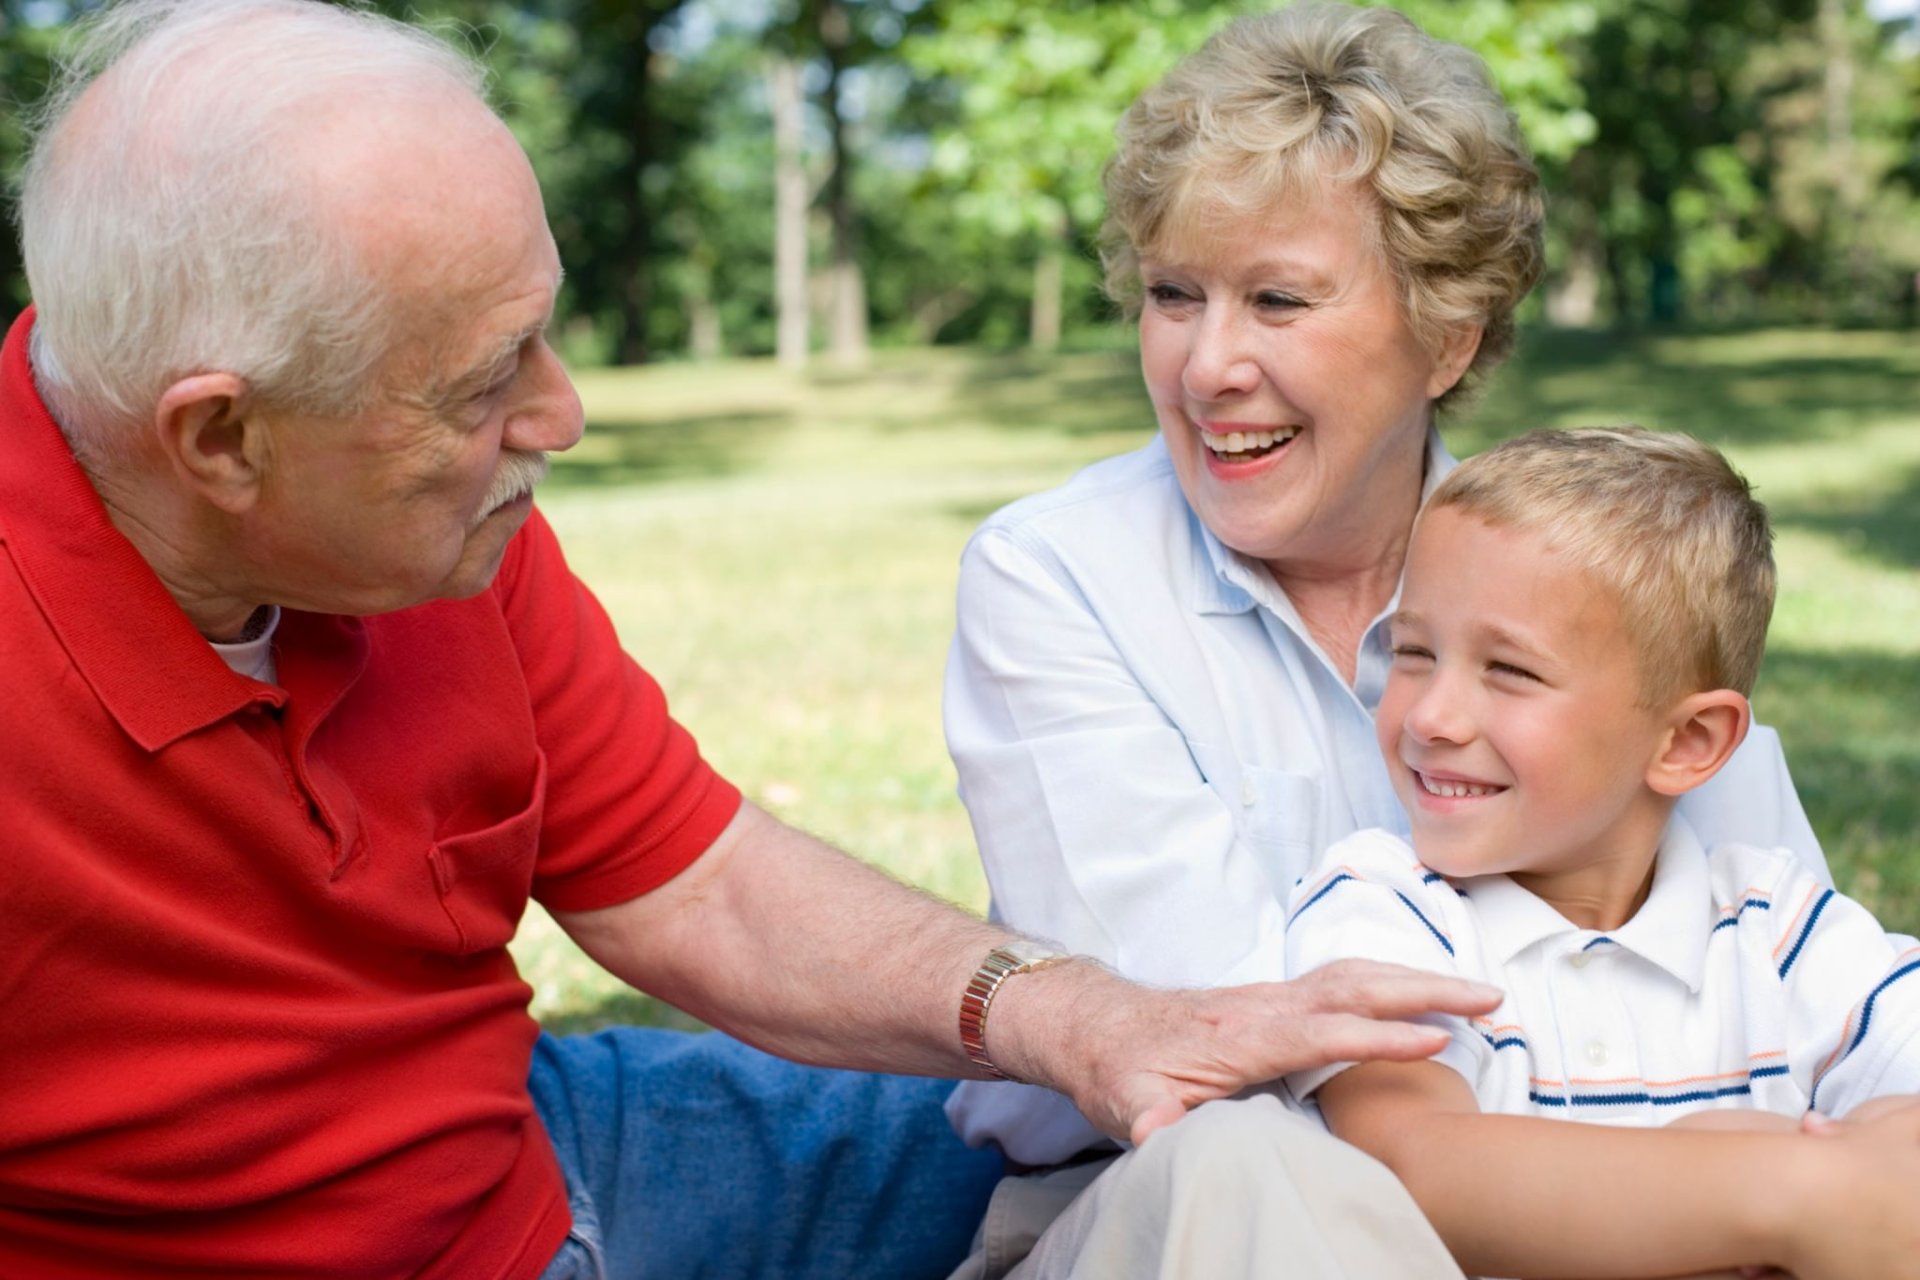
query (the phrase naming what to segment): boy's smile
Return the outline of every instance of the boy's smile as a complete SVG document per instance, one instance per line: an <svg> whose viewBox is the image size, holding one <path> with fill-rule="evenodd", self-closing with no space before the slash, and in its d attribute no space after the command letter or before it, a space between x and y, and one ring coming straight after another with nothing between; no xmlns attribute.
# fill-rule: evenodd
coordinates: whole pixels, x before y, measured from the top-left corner
<svg viewBox="0 0 1920 1280"><path fill-rule="evenodd" d="M1535 532L1496 527L1456 508L1442 507L1424 514L1410 545L1401 608L1392 621L1393 663L1376 720L1379 742L1423 863L1454 878L1506 872L1585 928L1616 928L1639 906L1672 801L1647 785L1647 774L1668 733L1666 710L1641 707L1642 682L1616 597Z"/></svg>

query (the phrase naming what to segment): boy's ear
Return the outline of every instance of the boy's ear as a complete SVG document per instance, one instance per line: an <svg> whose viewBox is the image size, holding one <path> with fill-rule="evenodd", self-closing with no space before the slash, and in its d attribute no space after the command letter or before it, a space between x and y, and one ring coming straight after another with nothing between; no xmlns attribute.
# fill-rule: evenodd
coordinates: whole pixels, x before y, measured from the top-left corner
<svg viewBox="0 0 1920 1280"><path fill-rule="evenodd" d="M1661 795L1679 797L1711 779L1723 766L1744 739L1752 721L1749 700L1735 691L1723 689L1694 694L1677 703L1669 714L1660 745L1646 772L1647 785Z"/></svg>

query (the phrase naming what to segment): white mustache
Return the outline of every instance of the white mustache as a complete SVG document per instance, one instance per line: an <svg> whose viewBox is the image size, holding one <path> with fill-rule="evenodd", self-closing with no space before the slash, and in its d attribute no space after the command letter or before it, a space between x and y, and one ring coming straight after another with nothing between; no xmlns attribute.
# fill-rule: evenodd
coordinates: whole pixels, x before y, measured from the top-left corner
<svg viewBox="0 0 1920 1280"><path fill-rule="evenodd" d="M532 492L534 488L548 474L549 466L546 452L513 450L501 453L498 468L473 522L476 527L502 506Z"/></svg>

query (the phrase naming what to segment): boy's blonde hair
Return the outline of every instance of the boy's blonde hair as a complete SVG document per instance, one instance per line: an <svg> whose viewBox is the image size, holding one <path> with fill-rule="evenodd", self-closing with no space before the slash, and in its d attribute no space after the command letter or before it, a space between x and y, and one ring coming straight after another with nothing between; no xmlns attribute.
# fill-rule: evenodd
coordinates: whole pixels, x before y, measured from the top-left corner
<svg viewBox="0 0 1920 1280"><path fill-rule="evenodd" d="M1750 696L1760 665L1777 584L1768 516L1748 484L1717 451L1685 435L1624 427L1532 432L1464 462L1437 487L1426 509L1457 508L1497 527L1535 532L1617 595L1640 669L1643 706L1659 706L1686 694L1724 688Z"/></svg>

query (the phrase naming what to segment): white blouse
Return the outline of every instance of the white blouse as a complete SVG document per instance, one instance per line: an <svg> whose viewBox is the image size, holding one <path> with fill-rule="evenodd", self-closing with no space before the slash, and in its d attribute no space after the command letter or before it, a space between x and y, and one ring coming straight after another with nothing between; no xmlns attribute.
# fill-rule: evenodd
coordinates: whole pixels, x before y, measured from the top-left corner
<svg viewBox="0 0 1920 1280"><path fill-rule="evenodd" d="M1408 830L1375 743L1372 721L1390 662L1384 621L1397 607L1397 596L1367 630L1349 688L1263 566L1226 548L1192 515L1159 438L1140 450L1092 465L1062 488L1020 500L987 520L965 549L945 691L945 731L992 891L994 919L1103 960L1131 979L1167 986L1223 985L1281 978L1285 904L1294 884L1330 845L1360 829ZM1726 769L1680 807L1705 840L1791 847L1826 877L1824 860L1788 776L1776 734L1757 726ZM1101 1138L1059 1095L1027 1086L968 1082L957 1088L948 1113L969 1143L996 1142L1023 1164L1054 1163ZM1455 465L1435 431L1428 440L1426 492Z"/></svg>

